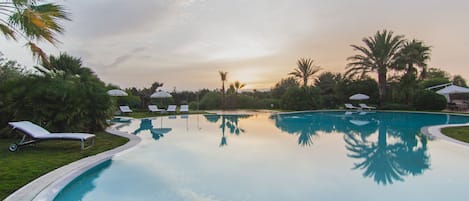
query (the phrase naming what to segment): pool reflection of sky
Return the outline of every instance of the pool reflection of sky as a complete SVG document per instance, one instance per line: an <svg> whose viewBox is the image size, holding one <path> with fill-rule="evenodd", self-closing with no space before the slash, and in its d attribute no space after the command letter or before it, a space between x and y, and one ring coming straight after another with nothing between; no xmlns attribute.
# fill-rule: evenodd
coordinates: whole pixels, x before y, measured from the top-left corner
<svg viewBox="0 0 469 201"><path fill-rule="evenodd" d="M321 113L301 113L277 115L262 113L251 115L197 115L165 117L132 121L120 129L138 135L143 139L141 144L132 150L114 157L112 163L77 180L63 191L55 200L325 200L460 200L465 198L465 187L468 183L469 149L440 140L429 140L420 133L420 127L428 125L469 122L469 117L428 114L376 113L362 113L325 112Z"/></svg>

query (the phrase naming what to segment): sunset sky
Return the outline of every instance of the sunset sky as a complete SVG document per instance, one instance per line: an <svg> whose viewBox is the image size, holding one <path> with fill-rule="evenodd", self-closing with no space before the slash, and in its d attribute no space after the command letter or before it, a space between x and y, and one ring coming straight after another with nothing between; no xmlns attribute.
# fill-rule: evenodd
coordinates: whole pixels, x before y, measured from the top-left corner
<svg viewBox="0 0 469 201"><path fill-rule="evenodd" d="M72 21L64 22L65 33L57 37L62 43L55 47L43 44L48 53L56 55L60 52L65 52L73 56L81 57L85 66L91 68L105 83L112 83L124 88L134 86L138 88L149 87L154 81L163 82L165 90L196 90L202 88L216 89L221 85L218 70L228 71L228 83L238 80L247 84L246 88L267 89L271 87L282 78L286 78L296 65L296 60L301 57L311 58L326 71L343 72L347 62L346 58L354 54L350 44L363 45L361 38L374 35L378 30L387 29L411 39L423 40L426 45L432 46L432 58L428 66L441 68L453 74L460 74L467 79L469 78L469 1L457 0L396 0L392 1L378 0L357 0L353 1L335 0L323 1L313 0L135 0L59 0L55 3L64 5L71 14ZM29 51L23 45L24 41L18 42L8 41L1 37L2 46L0 50L8 58L32 67L35 63Z"/></svg>

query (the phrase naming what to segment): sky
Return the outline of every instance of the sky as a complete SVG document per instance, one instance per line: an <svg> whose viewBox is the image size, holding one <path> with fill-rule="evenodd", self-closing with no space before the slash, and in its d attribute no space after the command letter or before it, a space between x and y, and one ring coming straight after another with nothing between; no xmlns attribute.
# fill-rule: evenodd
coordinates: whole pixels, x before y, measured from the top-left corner
<svg viewBox="0 0 469 201"><path fill-rule="evenodd" d="M325 71L344 72L347 62L346 58L355 54L350 45L363 45L362 38L374 35L379 30L388 29L409 39L417 39L432 47L432 53L429 67L436 67L469 79L469 66L466 60L469 56L469 1L457 0L396 0L392 1L380 0L356 0L352 1L338 0L147 0L58 0L53 2L64 5L71 14L71 21L62 22L65 30L64 34L56 36L62 42L55 46L43 43L39 43L49 54L56 55L62 52L81 58L85 66L90 68L105 82L124 87L149 88L154 81L164 83L163 90L195 90L203 88L213 89L222 87L218 71L228 71L228 84L238 80L246 84L246 89L269 89L295 69L297 58L310 58ZM30 67L36 64L29 51L23 45L24 41L17 42L5 40L2 36L0 51L8 58Z"/></svg>

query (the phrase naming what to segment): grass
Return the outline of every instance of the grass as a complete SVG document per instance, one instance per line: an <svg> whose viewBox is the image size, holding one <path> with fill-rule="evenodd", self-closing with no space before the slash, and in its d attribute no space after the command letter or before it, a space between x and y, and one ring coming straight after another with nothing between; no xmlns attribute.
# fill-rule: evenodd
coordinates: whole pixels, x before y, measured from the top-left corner
<svg viewBox="0 0 469 201"><path fill-rule="evenodd" d="M102 132L96 133L94 146L86 150L80 150L80 141L46 141L31 145L19 148L17 152L8 152L8 144L19 141L15 139L0 139L0 200L5 199L8 195L37 178L53 170L70 163L86 157L91 156L122 145L126 143L129 139Z"/></svg>
<svg viewBox="0 0 469 201"><path fill-rule="evenodd" d="M462 127L453 127L443 128L441 131L443 134L447 136L463 142L469 143L469 126L464 126Z"/></svg>

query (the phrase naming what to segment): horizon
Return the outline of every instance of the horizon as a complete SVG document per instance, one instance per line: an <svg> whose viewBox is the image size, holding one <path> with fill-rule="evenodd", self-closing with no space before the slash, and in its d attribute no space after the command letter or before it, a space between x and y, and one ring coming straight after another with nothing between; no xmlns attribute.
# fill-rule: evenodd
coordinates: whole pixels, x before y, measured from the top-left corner
<svg viewBox="0 0 469 201"><path fill-rule="evenodd" d="M437 67L454 75L458 74L469 79L469 71L465 69L466 64L469 27L463 26L469 18L469 2L459 1L416 1L410 2L399 0L389 4L368 0L363 0L352 2L342 2L337 0L326 2L297 0L288 2L263 0L249 1L180 0L176 1L114 1L108 0L98 1L85 0L83 1L57 1L56 3L64 5L71 14L72 21L63 22L65 33L56 37L63 43L56 47L43 43L39 43L48 54L55 55L64 52L72 56L81 58L85 67L91 68L103 82L117 85L122 88L148 88L154 82L164 83L162 90L193 91L205 88L210 89L220 88L221 82L218 74L219 70L228 72L228 84L238 80L246 84L246 90L259 89L269 89L295 68L297 59L301 57L312 58L323 69L320 73L326 71L344 73L347 62L346 58L355 54L350 45L363 45L362 39L373 35L378 31L385 29L392 31L397 35L404 35L407 40L417 39L432 47L431 59L428 63L430 68ZM1 51L9 59L14 60L31 68L35 63L29 51L23 45L22 41L16 42L2 38L4 47ZM106 12L111 7L114 12Z"/></svg>

